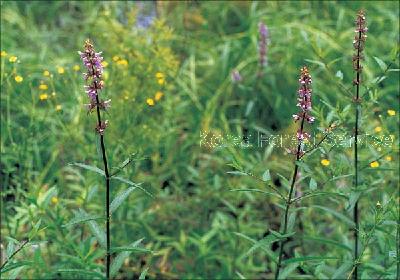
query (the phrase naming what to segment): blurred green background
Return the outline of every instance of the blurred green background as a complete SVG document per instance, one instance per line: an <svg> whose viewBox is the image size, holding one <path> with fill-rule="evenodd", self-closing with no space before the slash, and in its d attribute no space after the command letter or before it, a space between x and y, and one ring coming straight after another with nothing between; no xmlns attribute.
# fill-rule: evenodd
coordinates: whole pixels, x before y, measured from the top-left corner
<svg viewBox="0 0 400 280"><path fill-rule="evenodd" d="M350 138L354 124L352 48L356 12L362 8L366 11L368 31L363 74L362 132L372 135L374 144L363 146L360 157L363 170L361 206L362 230L368 231L378 201L384 205L387 215L365 251L362 272L363 279L393 279L396 267L396 224L398 208L399 22L399 5L398 1L368 2L323 1L261 2L123 2L1 1L1 179L2 195L1 228L2 261L33 231L40 220L34 243L20 252L14 259L29 261L3 274L3 278L78 278L99 277L87 271L103 272L104 251L93 234L93 224L82 223L64 227L80 208L93 215L104 214L104 181L94 173L69 165L75 161L103 168L95 132L95 115L88 115L84 105L88 100L83 88L82 67L77 51L83 49L84 39L91 38L97 51L102 51L105 62L103 98L111 98L112 106L105 116L109 121L105 139L110 165L116 167L133 153L134 161L119 175L143 186L153 197L136 189L112 216L112 246L125 246L143 237L142 246L154 253L134 252L120 256L120 265L115 271L115 278L134 278L146 269L148 278L273 278L278 244L253 243L269 235L269 230L279 231L283 207L276 197L260 193L231 191L255 188L266 191L268 183L285 192L293 169L293 157L283 148L269 143L258 145L258 136L291 135L298 129L291 116L296 112L296 94L300 67L307 65L313 78L313 112L317 121L310 129L318 140L333 122L336 135ZM352 257L351 208L360 193L352 192L352 149L334 142L339 138L332 138L306 158L296 195L312 190L340 193L303 200L296 205L295 236L291 238L285 253L286 258L327 255L336 259L287 264L282 276L310 279L344 279L350 270ZM269 28L268 62L259 76L258 26L261 21ZM112 197L128 187L124 183L112 181ZM239 176L228 172L236 170L251 172L254 176ZM231 74L234 70L240 71L241 82L232 81ZM270 182L257 181L267 169L270 174ZM249 139L250 146L242 140L244 133ZM325 158L330 165L320 164Z"/></svg>

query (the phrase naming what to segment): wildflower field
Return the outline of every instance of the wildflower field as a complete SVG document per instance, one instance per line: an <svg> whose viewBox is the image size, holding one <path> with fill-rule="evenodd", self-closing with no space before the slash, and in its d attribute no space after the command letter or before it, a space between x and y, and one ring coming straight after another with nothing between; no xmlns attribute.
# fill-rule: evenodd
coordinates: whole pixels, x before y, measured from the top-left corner
<svg viewBox="0 0 400 280"><path fill-rule="evenodd" d="M0 164L1 204L1 279L400 279L399 135L399 3L395 1L273 1L263 2L171 1L141 2L103 1L1 1L1 160Z"/></svg>

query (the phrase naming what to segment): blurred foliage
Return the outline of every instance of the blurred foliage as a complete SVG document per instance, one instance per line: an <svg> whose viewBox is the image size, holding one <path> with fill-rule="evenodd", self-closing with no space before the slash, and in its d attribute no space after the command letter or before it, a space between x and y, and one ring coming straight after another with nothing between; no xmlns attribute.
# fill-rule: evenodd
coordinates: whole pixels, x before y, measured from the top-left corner
<svg viewBox="0 0 400 280"><path fill-rule="evenodd" d="M105 87L102 98L111 98L113 104L107 115L110 124L105 139L111 166L116 167L132 154L133 161L119 175L141 185L153 198L136 188L112 216L112 247L139 246L139 250L113 254L115 277L120 278L137 278L147 268L147 278L272 278L276 267L277 243L268 242L271 231L279 231L284 206L279 197L267 194L269 184L286 194L293 167L293 156L276 143L260 142L260 137L293 134L297 129L291 117L296 111L296 95L300 67L308 64L313 80L313 112L317 122L311 129L318 142L332 123L336 127L325 142L303 159L296 195L314 194L298 201L293 207L291 225L297 233L290 237L285 252L286 263L281 277L345 279L352 268L352 207L360 197L362 256L361 279L394 279L396 271L396 225L398 221L399 117L399 2L304 2L137 2L16 2L9 1L1 3L1 178L2 196L1 229L2 263L23 244L22 248L1 272L5 278L101 278L104 272L104 250L101 245L105 194L103 180L95 173L68 164L77 161L102 168L97 138L94 132L95 118L87 113L83 105L88 101L83 89L82 66L77 53L86 38L91 38L105 60ZM353 148L342 144L351 137L354 124L352 47L355 14L360 7L366 9L368 30L363 77L362 132L370 135L371 143L361 147L362 185L357 191L352 189L353 163ZM268 62L262 76L258 76L258 25L262 20L269 28ZM112 198L129 187L120 181L112 180ZM240 71L243 81L236 83L230 79L233 69ZM263 192L234 191L239 189L258 189ZM251 146L242 141L243 134L248 136Z"/></svg>

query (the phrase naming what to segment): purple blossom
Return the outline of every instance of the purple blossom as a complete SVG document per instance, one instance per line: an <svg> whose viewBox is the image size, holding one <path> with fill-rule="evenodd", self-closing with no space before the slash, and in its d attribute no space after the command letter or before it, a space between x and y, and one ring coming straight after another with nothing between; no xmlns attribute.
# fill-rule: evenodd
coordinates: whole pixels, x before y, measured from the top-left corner
<svg viewBox="0 0 400 280"><path fill-rule="evenodd" d="M361 82L361 73L363 68L361 64L361 60L365 59L362 53L365 47L366 37L367 39L366 31L367 33L368 29L366 26L366 19L364 11L359 11L355 22L356 26L355 33L356 33L355 37L353 41L353 45L355 50L355 54L354 54L352 59L353 65L353 67L356 72L356 77L353 81L354 86L355 85L359 85Z"/></svg>
<svg viewBox="0 0 400 280"><path fill-rule="evenodd" d="M267 50L268 41L269 37L269 31L266 25L262 22L260 22L259 25L259 62L260 68L262 68L266 66L267 62L266 56Z"/></svg>
<svg viewBox="0 0 400 280"><path fill-rule="evenodd" d="M231 73L231 78L233 82L240 82L242 81L242 77L239 72L238 70L234 69Z"/></svg>

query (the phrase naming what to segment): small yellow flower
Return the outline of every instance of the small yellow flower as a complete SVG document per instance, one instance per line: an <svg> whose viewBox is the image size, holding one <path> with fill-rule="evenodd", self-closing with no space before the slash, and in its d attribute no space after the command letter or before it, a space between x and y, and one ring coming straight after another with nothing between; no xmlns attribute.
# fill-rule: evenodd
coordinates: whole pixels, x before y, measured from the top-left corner
<svg viewBox="0 0 400 280"><path fill-rule="evenodd" d="M322 159L321 162L322 165L325 166L329 166L330 165L330 161L327 159Z"/></svg>
<svg viewBox="0 0 400 280"><path fill-rule="evenodd" d="M56 105L56 111L61 111L62 109L62 105Z"/></svg>
<svg viewBox="0 0 400 280"><path fill-rule="evenodd" d="M124 97L125 100L128 100L129 98L128 94L127 96L126 94Z"/></svg>
<svg viewBox="0 0 400 280"><path fill-rule="evenodd" d="M40 84L39 87L40 90L47 90L48 88L49 87L45 84Z"/></svg>
<svg viewBox="0 0 400 280"><path fill-rule="evenodd" d="M23 81L23 77L22 77L18 75L15 77L15 80L17 83L21 83Z"/></svg>
<svg viewBox="0 0 400 280"><path fill-rule="evenodd" d="M388 161L392 161L393 158L391 156L387 156L384 158Z"/></svg>
<svg viewBox="0 0 400 280"><path fill-rule="evenodd" d="M370 166L371 168L375 168L379 167L379 163L376 161L374 161L370 163Z"/></svg>
<svg viewBox="0 0 400 280"><path fill-rule="evenodd" d="M48 95L46 94L40 94L39 97L40 100L43 101L48 99Z"/></svg>
<svg viewBox="0 0 400 280"><path fill-rule="evenodd" d="M57 72L60 74L64 74L65 73L65 69L62 67L57 67Z"/></svg>
<svg viewBox="0 0 400 280"><path fill-rule="evenodd" d="M50 72L47 70L46 69L43 73L43 75L47 77L50 76Z"/></svg>
<svg viewBox="0 0 400 280"><path fill-rule="evenodd" d="M164 78L160 78L159 80L158 78L158 84L163 85L165 83L165 79Z"/></svg>
<svg viewBox="0 0 400 280"><path fill-rule="evenodd" d="M125 59L120 59L122 60L118 60L117 63L119 65L127 66L128 65L128 61Z"/></svg>
<svg viewBox="0 0 400 280"><path fill-rule="evenodd" d="M164 74L160 72L157 72L155 75L156 78L159 79L163 79L164 78Z"/></svg>
<svg viewBox="0 0 400 280"><path fill-rule="evenodd" d="M382 127L379 126L375 128L374 131L378 133L382 131Z"/></svg>
<svg viewBox="0 0 400 280"><path fill-rule="evenodd" d="M74 71L79 71L80 70L80 66L78 65L74 65L73 68Z"/></svg>
<svg viewBox="0 0 400 280"><path fill-rule="evenodd" d="M59 202L58 197L54 196L51 198L51 201L53 204L57 204Z"/></svg>
<svg viewBox="0 0 400 280"><path fill-rule="evenodd" d="M102 61L101 64L104 68L108 66L108 62L104 61Z"/></svg>
<svg viewBox="0 0 400 280"><path fill-rule="evenodd" d="M1 57L3 57L7 56L7 52L3 50L1 52Z"/></svg>
<svg viewBox="0 0 400 280"><path fill-rule="evenodd" d="M154 98L157 102L158 101L162 98L164 94L160 91L157 91Z"/></svg>
<svg viewBox="0 0 400 280"><path fill-rule="evenodd" d="M120 59L119 56L114 56L113 59L114 62L116 62Z"/></svg>
<svg viewBox="0 0 400 280"><path fill-rule="evenodd" d="M56 96L56 92L52 92L52 96Z"/></svg>
<svg viewBox="0 0 400 280"><path fill-rule="evenodd" d="M18 58L16 56L12 56L9 58L9 62L14 63L16 62Z"/></svg>
<svg viewBox="0 0 400 280"><path fill-rule="evenodd" d="M391 109L387 110L388 115L391 116L395 116L396 115L396 111Z"/></svg>
<svg viewBox="0 0 400 280"><path fill-rule="evenodd" d="M146 103L150 106L154 106L155 103L153 99L152 98L148 98L146 101Z"/></svg>

